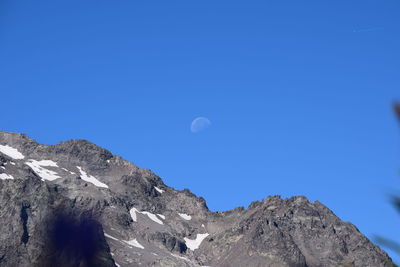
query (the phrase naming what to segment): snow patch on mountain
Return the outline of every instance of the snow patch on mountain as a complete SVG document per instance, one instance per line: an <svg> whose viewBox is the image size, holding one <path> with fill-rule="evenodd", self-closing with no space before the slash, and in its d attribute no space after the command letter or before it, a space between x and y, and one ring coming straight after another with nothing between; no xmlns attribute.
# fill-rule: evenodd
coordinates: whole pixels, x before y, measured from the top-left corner
<svg viewBox="0 0 400 267"><path fill-rule="evenodd" d="M156 215L146 211L142 211L141 213L146 215L152 220L157 223L162 225L163 223Z"/></svg>
<svg viewBox="0 0 400 267"><path fill-rule="evenodd" d="M193 251L199 248L201 243L209 234L207 233L203 234L197 234L196 239L192 240L193 239L184 238L186 245L189 249Z"/></svg>
<svg viewBox="0 0 400 267"><path fill-rule="evenodd" d="M42 181L46 180L51 181L55 180L56 179L61 178L58 174L57 172L44 168L45 167L58 167L56 162L49 160L44 160L38 161L31 159L26 162L26 163L36 174L42 178Z"/></svg>
<svg viewBox="0 0 400 267"><path fill-rule="evenodd" d="M149 218L150 219L159 224L163 225L163 223L157 216L157 215L161 217L163 219L165 219L165 216L163 215L158 214L156 215L152 213L145 211L140 211L133 207L134 208L131 208L129 212L130 212L131 217L133 221L137 222L137 217L136 213L140 213L148 216Z"/></svg>
<svg viewBox="0 0 400 267"><path fill-rule="evenodd" d="M159 193L163 193L165 191L161 189L155 186L154 185L155 191L156 189Z"/></svg>
<svg viewBox="0 0 400 267"><path fill-rule="evenodd" d="M99 181L98 179L91 175L88 175L81 167L77 166L77 167L81 174L81 179L87 182L89 182L98 187L107 188L109 186Z"/></svg>
<svg viewBox="0 0 400 267"><path fill-rule="evenodd" d="M133 221L136 222L137 222L137 219L136 212L140 212L135 208L131 208L129 212L130 212L130 215Z"/></svg>
<svg viewBox="0 0 400 267"><path fill-rule="evenodd" d="M0 178L1 180L14 179L14 177L5 173L1 173L0 176Z"/></svg>
<svg viewBox="0 0 400 267"><path fill-rule="evenodd" d="M23 159L26 157L21 153L15 148L11 147L7 145L0 145L0 152L14 159Z"/></svg>
<svg viewBox="0 0 400 267"><path fill-rule="evenodd" d="M191 220L192 217L190 215L183 213L178 213L179 216L185 220Z"/></svg>

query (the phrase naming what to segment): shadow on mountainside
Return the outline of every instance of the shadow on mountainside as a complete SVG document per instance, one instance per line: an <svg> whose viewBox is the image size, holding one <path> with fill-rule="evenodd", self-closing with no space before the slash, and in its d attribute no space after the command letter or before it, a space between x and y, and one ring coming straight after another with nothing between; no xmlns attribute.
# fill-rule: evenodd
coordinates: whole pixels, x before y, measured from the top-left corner
<svg viewBox="0 0 400 267"><path fill-rule="evenodd" d="M42 258L36 266L45 267L50 267L54 266L61 267L84 267L107 266L115 266L111 258L109 248L104 239L104 234L101 224L88 212L66 212L63 207L44 222L48 227L48 234Z"/></svg>

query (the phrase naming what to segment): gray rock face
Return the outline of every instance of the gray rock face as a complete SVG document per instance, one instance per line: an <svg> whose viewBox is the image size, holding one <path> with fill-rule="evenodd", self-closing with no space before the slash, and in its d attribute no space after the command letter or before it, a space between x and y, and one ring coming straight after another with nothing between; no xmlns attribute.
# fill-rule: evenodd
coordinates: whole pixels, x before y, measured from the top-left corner
<svg viewBox="0 0 400 267"><path fill-rule="evenodd" d="M149 170L140 168L87 141L73 140L50 146L41 145L24 135L4 132L0 132L0 266L208 266L374 266L394 266L387 254L372 243L350 223L343 222L326 207L317 201L311 204L304 196L285 199L275 196L251 204L248 209L240 208L224 212L212 212L208 210L204 199L196 196L188 190L178 191L165 185L160 178Z"/></svg>

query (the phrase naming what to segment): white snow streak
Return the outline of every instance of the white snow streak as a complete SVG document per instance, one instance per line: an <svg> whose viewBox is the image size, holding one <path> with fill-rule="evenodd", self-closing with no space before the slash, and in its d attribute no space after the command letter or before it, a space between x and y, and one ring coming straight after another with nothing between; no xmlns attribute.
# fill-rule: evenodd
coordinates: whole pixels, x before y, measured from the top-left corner
<svg viewBox="0 0 400 267"><path fill-rule="evenodd" d="M96 178L93 176L87 174L81 167L77 166L77 167L79 170L80 171L82 180L89 182L93 184L98 187L108 188L109 187L105 184L101 182Z"/></svg>
<svg viewBox="0 0 400 267"><path fill-rule="evenodd" d="M162 225L163 223L156 215L146 211L138 211L135 207L131 208L129 212L130 212L131 217L133 220L133 221L137 222L137 217L136 212L139 213L146 215L152 220L157 223ZM165 217L164 215L156 214L159 216L163 219L165 219Z"/></svg>
<svg viewBox="0 0 400 267"><path fill-rule="evenodd" d="M161 214L157 214L158 216L165 220L165 216Z"/></svg>
<svg viewBox="0 0 400 267"><path fill-rule="evenodd" d="M140 213L147 215L151 220L152 220L157 223L162 225L163 223L156 215L146 211L144 211Z"/></svg>
<svg viewBox="0 0 400 267"><path fill-rule="evenodd" d="M40 166L45 167L58 167L57 163L51 160L40 160L42 161L37 161Z"/></svg>
<svg viewBox="0 0 400 267"><path fill-rule="evenodd" d="M124 242L135 247L143 249L145 248L135 239L131 239L133 240L125 241Z"/></svg>
<svg viewBox="0 0 400 267"><path fill-rule="evenodd" d="M130 211L131 218L132 218L134 222L137 222L137 219L136 212L140 212L135 208L131 208Z"/></svg>
<svg viewBox="0 0 400 267"><path fill-rule="evenodd" d="M75 172L69 171L69 170L65 168L60 168L63 170L72 174L77 174Z"/></svg>
<svg viewBox="0 0 400 267"><path fill-rule="evenodd" d="M5 173L1 173L0 176L0 178L1 180L14 179L14 177Z"/></svg>
<svg viewBox="0 0 400 267"><path fill-rule="evenodd" d="M130 240L128 241L122 240L122 241L106 233L104 233L104 236L116 241L123 242L129 245L139 248L144 249L144 247L135 239Z"/></svg>
<svg viewBox="0 0 400 267"><path fill-rule="evenodd" d="M190 215L183 213L178 213L180 217L184 219L185 220L191 220L192 217Z"/></svg>
<svg viewBox="0 0 400 267"><path fill-rule="evenodd" d="M32 168L33 171L43 179L41 180L47 180L52 181L56 179L61 178L58 174L57 172L49 170L43 167L58 167L56 163L50 160L44 160L38 161L31 159L25 164Z"/></svg>
<svg viewBox="0 0 400 267"><path fill-rule="evenodd" d="M206 233L204 234L197 234L197 235L196 239L192 240L187 238L184 238L186 245L190 250L195 251L193 250L198 249L203 240L210 234Z"/></svg>
<svg viewBox="0 0 400 267"><path fill-rule="evenodd" d="M165 191L155 186L154 187L159 193L163 193Z"/></svg>
<svg viewBox="0 0 400 267"><path fill-rule="evenodd" d="M14 159L23 159L26 157L16 149L7 145L0 145L0 152Z"/></svg>
<svg viewBox="0 0 400 267"><path fill-rule="evenodd" d="M185 261L189 261L190 263L190 260L184 257L176 255L172 253L171 254L171 255L177 258L185 260Z"/></svg>
<svg viewBox="0 0 400 267"><path fill-rule="evenodd" d="M106 233L104 233L104 237L105 236L116 241L120 241L120 240Z"/></svg>

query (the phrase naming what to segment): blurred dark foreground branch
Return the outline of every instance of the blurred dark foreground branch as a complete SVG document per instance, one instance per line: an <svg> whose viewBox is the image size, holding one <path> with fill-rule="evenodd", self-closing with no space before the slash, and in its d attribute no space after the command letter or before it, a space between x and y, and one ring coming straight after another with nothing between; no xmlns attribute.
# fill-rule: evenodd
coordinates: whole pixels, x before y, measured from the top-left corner
<svg viewBox="0 0 400 267"><path fill-rule="evenodd" d="M400 122L400 103L395 103L393 106L394 111L396 115Z"/></svg>
<svg viewBox="0 0 400 267"><path fill-rule="evenodd" d="M399 254L400 254L400 244L395 241L379 236L377 236L374 238L377 243Z"/></svg>
<svg viewBox="0 0 400 267"><path fill-rule="evenodd" d="M393 240L383 237L379 236L375 236L374 238L377 243L399 254L400 256L400 244L397 242ZM392 196L390 202L391 200L392 205L396 208L399 213L400 211L400 197L398 196ZM393 106L393 110L399 122L400 122L400 103L394 103Z"/></svg>

